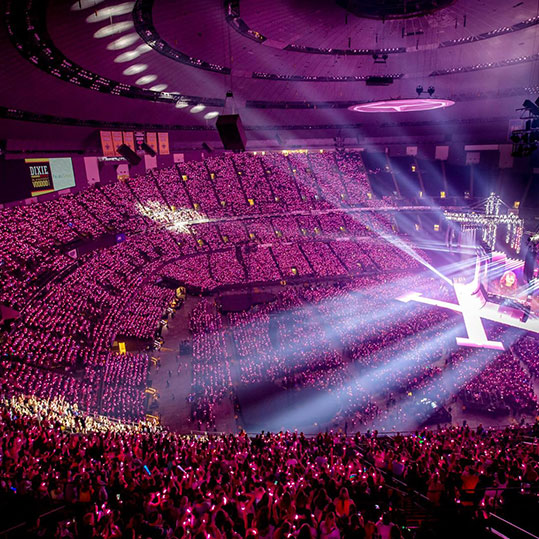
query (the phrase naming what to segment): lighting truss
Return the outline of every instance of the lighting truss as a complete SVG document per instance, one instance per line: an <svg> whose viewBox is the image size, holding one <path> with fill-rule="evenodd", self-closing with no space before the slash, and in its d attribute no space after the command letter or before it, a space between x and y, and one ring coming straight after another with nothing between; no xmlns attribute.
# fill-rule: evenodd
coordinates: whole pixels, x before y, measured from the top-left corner
<svg viewBox="0 0 539 539"><path fill-rule="evenodd" d="M520 253L522 235L524 230L523 226L524 224L523 220L514 213L509 213L502 211L502 208L506 210L506 206L498 195L492 194L485 201L484 208L480 208L479 211L465 212L453 212L445 211L444 215L447 220L459 223L462 228L481 230L483 240L491 249L495 248L498 227L501 225L506 225L506 232L505 243L509 245L516 253Z"/></svg>

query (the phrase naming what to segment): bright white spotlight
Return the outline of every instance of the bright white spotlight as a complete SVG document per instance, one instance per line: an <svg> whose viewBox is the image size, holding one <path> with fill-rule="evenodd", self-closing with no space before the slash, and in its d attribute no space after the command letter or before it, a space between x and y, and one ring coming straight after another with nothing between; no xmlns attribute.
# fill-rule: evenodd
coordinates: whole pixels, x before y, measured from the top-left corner
<svg viewBox="0 0 539 539"><path fill-rule="evenodd" d="M189 106L189 103L185 101L181 101L181 100L176 102L175 107L181 109L185 108Z"/></svg>
<svg viewBox="0 0 539 539"><path fill-rule="evenodd" d="M204 119L209 120L210 120L217 117L219 114L220 113L216 111L213 111L209 112L204 115Z"/></svg>
<svg viewBox="0 0 539 539"><path fill-rule="evenodd" d="M123 72L124 75L129 75L127 76L135 75L140 73L148 68L148 64L133 64L125 69Z"/></svg>
<svg viewBox="0 0 539 539"><path fill-rule="evenodd" d="M114 61L116 63L121 63L131 61L137 58L140 54L141 53L136 50L130 50L132 51L127 51L122 53L115 58Z"/></svg>
<svg viewBox="0 0 539 539"><path fill-rule="evenodd" d="M164 226L168 229L172 231L185 234L189 234L189 229L188 225L196 223L208 222L208 218L192 209L182 208L172 210L167 206L162 204L158 201L147 200L144 204L137 203L137 208L141 214Z"/></svg>
<svg viewBox="0 0 539 539"><path fill-rule="evenodd" d="M115 40L111 42L107 45L107 50L120 50L126 48L130 46L140 39L137 33L130 33Z"/></svg>
<svg viewBox="0 0 539 539"><path fill-rule="evenodd" d="M104 26L95 32L93 38L102 38L107 37L125 32L133 28L135 23L132 21L124 21L111 24Z"/></svg>
<svg viewBox="0 0 539 539"><path fill-rule="evenodd" d="M160 92L166 89L168 85L166 84L158 84L149 88L151 91Z"/></svg>
<svg viewBox="0 0 539 539"><path fill-rule="evenodd" d="M196 114L197 113L201 112L206 108L205 105L201 104L197 104L190 109L190 113Z"/></svg>
<svg viewBox="0 0 539 539"><path fill-rule="evenodd" d="M138 85L145 85L155 81L157 79L157 75L153 74L148 74L137 79L135 83Z"/></svg>
<svg viewBox="0 0 539 539"><path fill-rule="evenodd" d="M87 23L101 22L101 21L109 19L114 16L124 15L132 12L135 2L127 2L120 4L100 9L88 16L86 20Z"/></svg>
<svg viewBox="0 0 539 539"><path fill-rule="evenodd" d="M105 0L79 0L72 4L71 9L73 11L79 11L94 7L99 4L103 2Z"/></svg>

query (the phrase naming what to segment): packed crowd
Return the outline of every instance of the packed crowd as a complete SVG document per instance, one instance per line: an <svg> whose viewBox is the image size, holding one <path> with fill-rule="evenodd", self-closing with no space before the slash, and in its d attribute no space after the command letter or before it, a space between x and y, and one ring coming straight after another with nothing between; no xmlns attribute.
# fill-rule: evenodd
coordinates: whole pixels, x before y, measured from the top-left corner
<svg viewBox="0 0 539 539"><path fill-rule="evenodd" d="M261 354L270 379L282 387L311 387L335 390L341 407L339 418L356 414L356 425L380 415L383 408L357 381L359 373L355 370L375 354L382 357L387 346L382 334L359 352L341 340L336 347L335 338L347 324L336 305L349 303L366 312L378 309L387 292L380 291L373 299L359 289L366 283L398 280L398 270L416 271L420 263L385 240L383 235L396 233L392 213L378 209L388 201L375 201L370 194L365 168L358 152L326 152L252 155L247 154L212 157L203 162L182 163L121 182L97 186L47 202L2 210L0 224L0 303L16 308L19 317L3 326L0 336L0 353L7 372L24 371L17 384L18 390L46 396L59 396L63 383L70 399L86 410L102 410L120 417L140 417L144 400L142 385L121 387L106 380L113 370L106 358L118 338L159 342L159 326L174 295L174 286L187 285L205 292L223 286L338 277L355 277L350 287L331 299L323 286L295 297L283 294L276 306L260 311L246 327L253 328L262 322L266 328L251 330L265 343L263 332L282 332L269 350L253 340L253 353L239 359L240 380L255 382L264 375L259 363L250 358ZM215 357L205 358L205 351L219 345L217 341L207 345L208 333L199 337L195 329L197 357L204 372L195 372L192 419L213 425L214 404L230 392L230 368L216 365ZM416 388L439 373L430 364L421 372L403 375L400 391ZM535 406L529 384L522 383L523 393L515 405L506 402L515 412ZM317 335L327 348L325 355L303 345ZM86 248L93 241L117 235L115 246ZM338 320L331 335L324 335L324 316ZM215 314L215 339L228 330ZM312 302L319 315L311 319L304 305ZM516 378L497 398L506 401ZM298 350L281 349L287 339L297 344ZM410 344L416 342L401 325L402 337ZM361 274L378 274L374 281L362 280ZM533 351L530 355L529 371L534 372ZM468 395L484 392L476 385ZM442 320L431 315L433 326ZM165 280L165 286L155 286L160 278ZM130 363L119 360L118 369ZM526 380L527 371L516 377ZM117 390L118 405L113 402Z"/></svg>
<svg viewBox="0 0 539 539"><path fill-rule="evenodd" d="M204 423L204 428L215 429L215 409L223 399L229 399L232 392L239 396L249 387L260 388L260 401L268 391L268 384L290 391L318 391L324 412L333 413L321 423L319 407L304 410L301 418L286 418L287 397L274 401L264 420L258 424L240 419L240 425L250 430L264 428L272 430L297 427L315 433L326 425L345 428L350 433L374 424L382 431L395 431L405 424L413 428L427 420L435 407L461 405L465 409L519 418L523 415L534 415L538 406L530 375L519 363L521 344L528 346L529 337L520 338L512 348L515 353L461 348L456 345L456 338L462 330L459 318L440 308L405 304L393 300L404 290L437 290L433 279L404 273L359 277L345 284L324 284L289 287L280 292L276 300L242 313L220 314L210 302L192 313L191 328L197 346L194 355L194 364L211 365L212 375L198 377L193 393L205 410L212 410L211 421ZM436 295L441 299L452 299L452 289L441 287ZM492 332L500 329L488 327L491 338L497 338ZM239 370L238 381L233 376L236 365Z"/></svg>
<svg viewBox="0 0 539 539"><path fill-rule="evenodd" d="M464 527L471 533L471 516L479 527L485 506L511 518L516 508L533 502L539 489L536 433L530 427L490 430L459 427L386 438L375 433L348 437L332 432L309 438L297 433L212 436L180 436L149 423L122 424L99 416L86 416L63 401L20 397L2 400L0 407L0 495L5 499L27 500L26 525L19 530L27 537L132 537L259 538L389 538L412 537L407 520L411 509L419 505L426 516L414 525L441 538ZM45 503L63 507L61 511L40 517L40 507Z"/></svg>

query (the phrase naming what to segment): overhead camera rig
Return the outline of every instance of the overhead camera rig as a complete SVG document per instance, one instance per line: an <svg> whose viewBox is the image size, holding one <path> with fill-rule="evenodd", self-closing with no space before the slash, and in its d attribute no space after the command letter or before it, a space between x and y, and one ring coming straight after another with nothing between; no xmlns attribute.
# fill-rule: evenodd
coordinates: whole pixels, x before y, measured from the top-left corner
<svg viewBox="0 0 539 539"><path fill-rule="evenodd" d="M539 138L539 97L533 102L527 98L520 109L516 110L521 112L520 118L525 121L525 128L513 131L510 136L510 139L513 144L512 152L512 156L517 157L525 157L530 155L538 148Z"/></svg>

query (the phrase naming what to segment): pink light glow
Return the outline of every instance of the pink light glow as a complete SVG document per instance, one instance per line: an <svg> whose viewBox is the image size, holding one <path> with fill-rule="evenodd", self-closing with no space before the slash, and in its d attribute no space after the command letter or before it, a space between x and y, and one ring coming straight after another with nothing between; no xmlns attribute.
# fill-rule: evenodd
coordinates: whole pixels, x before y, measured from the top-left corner
<svg viewBox="0 0 539 539"><path fill-rule="evenodd" d="M408 112L424 111L440 109L449 107L455 104L453 100L434 98L409 98L405 99L397 99L378 101L353 105L348 109L356 112L375 113Z"/></svg>

